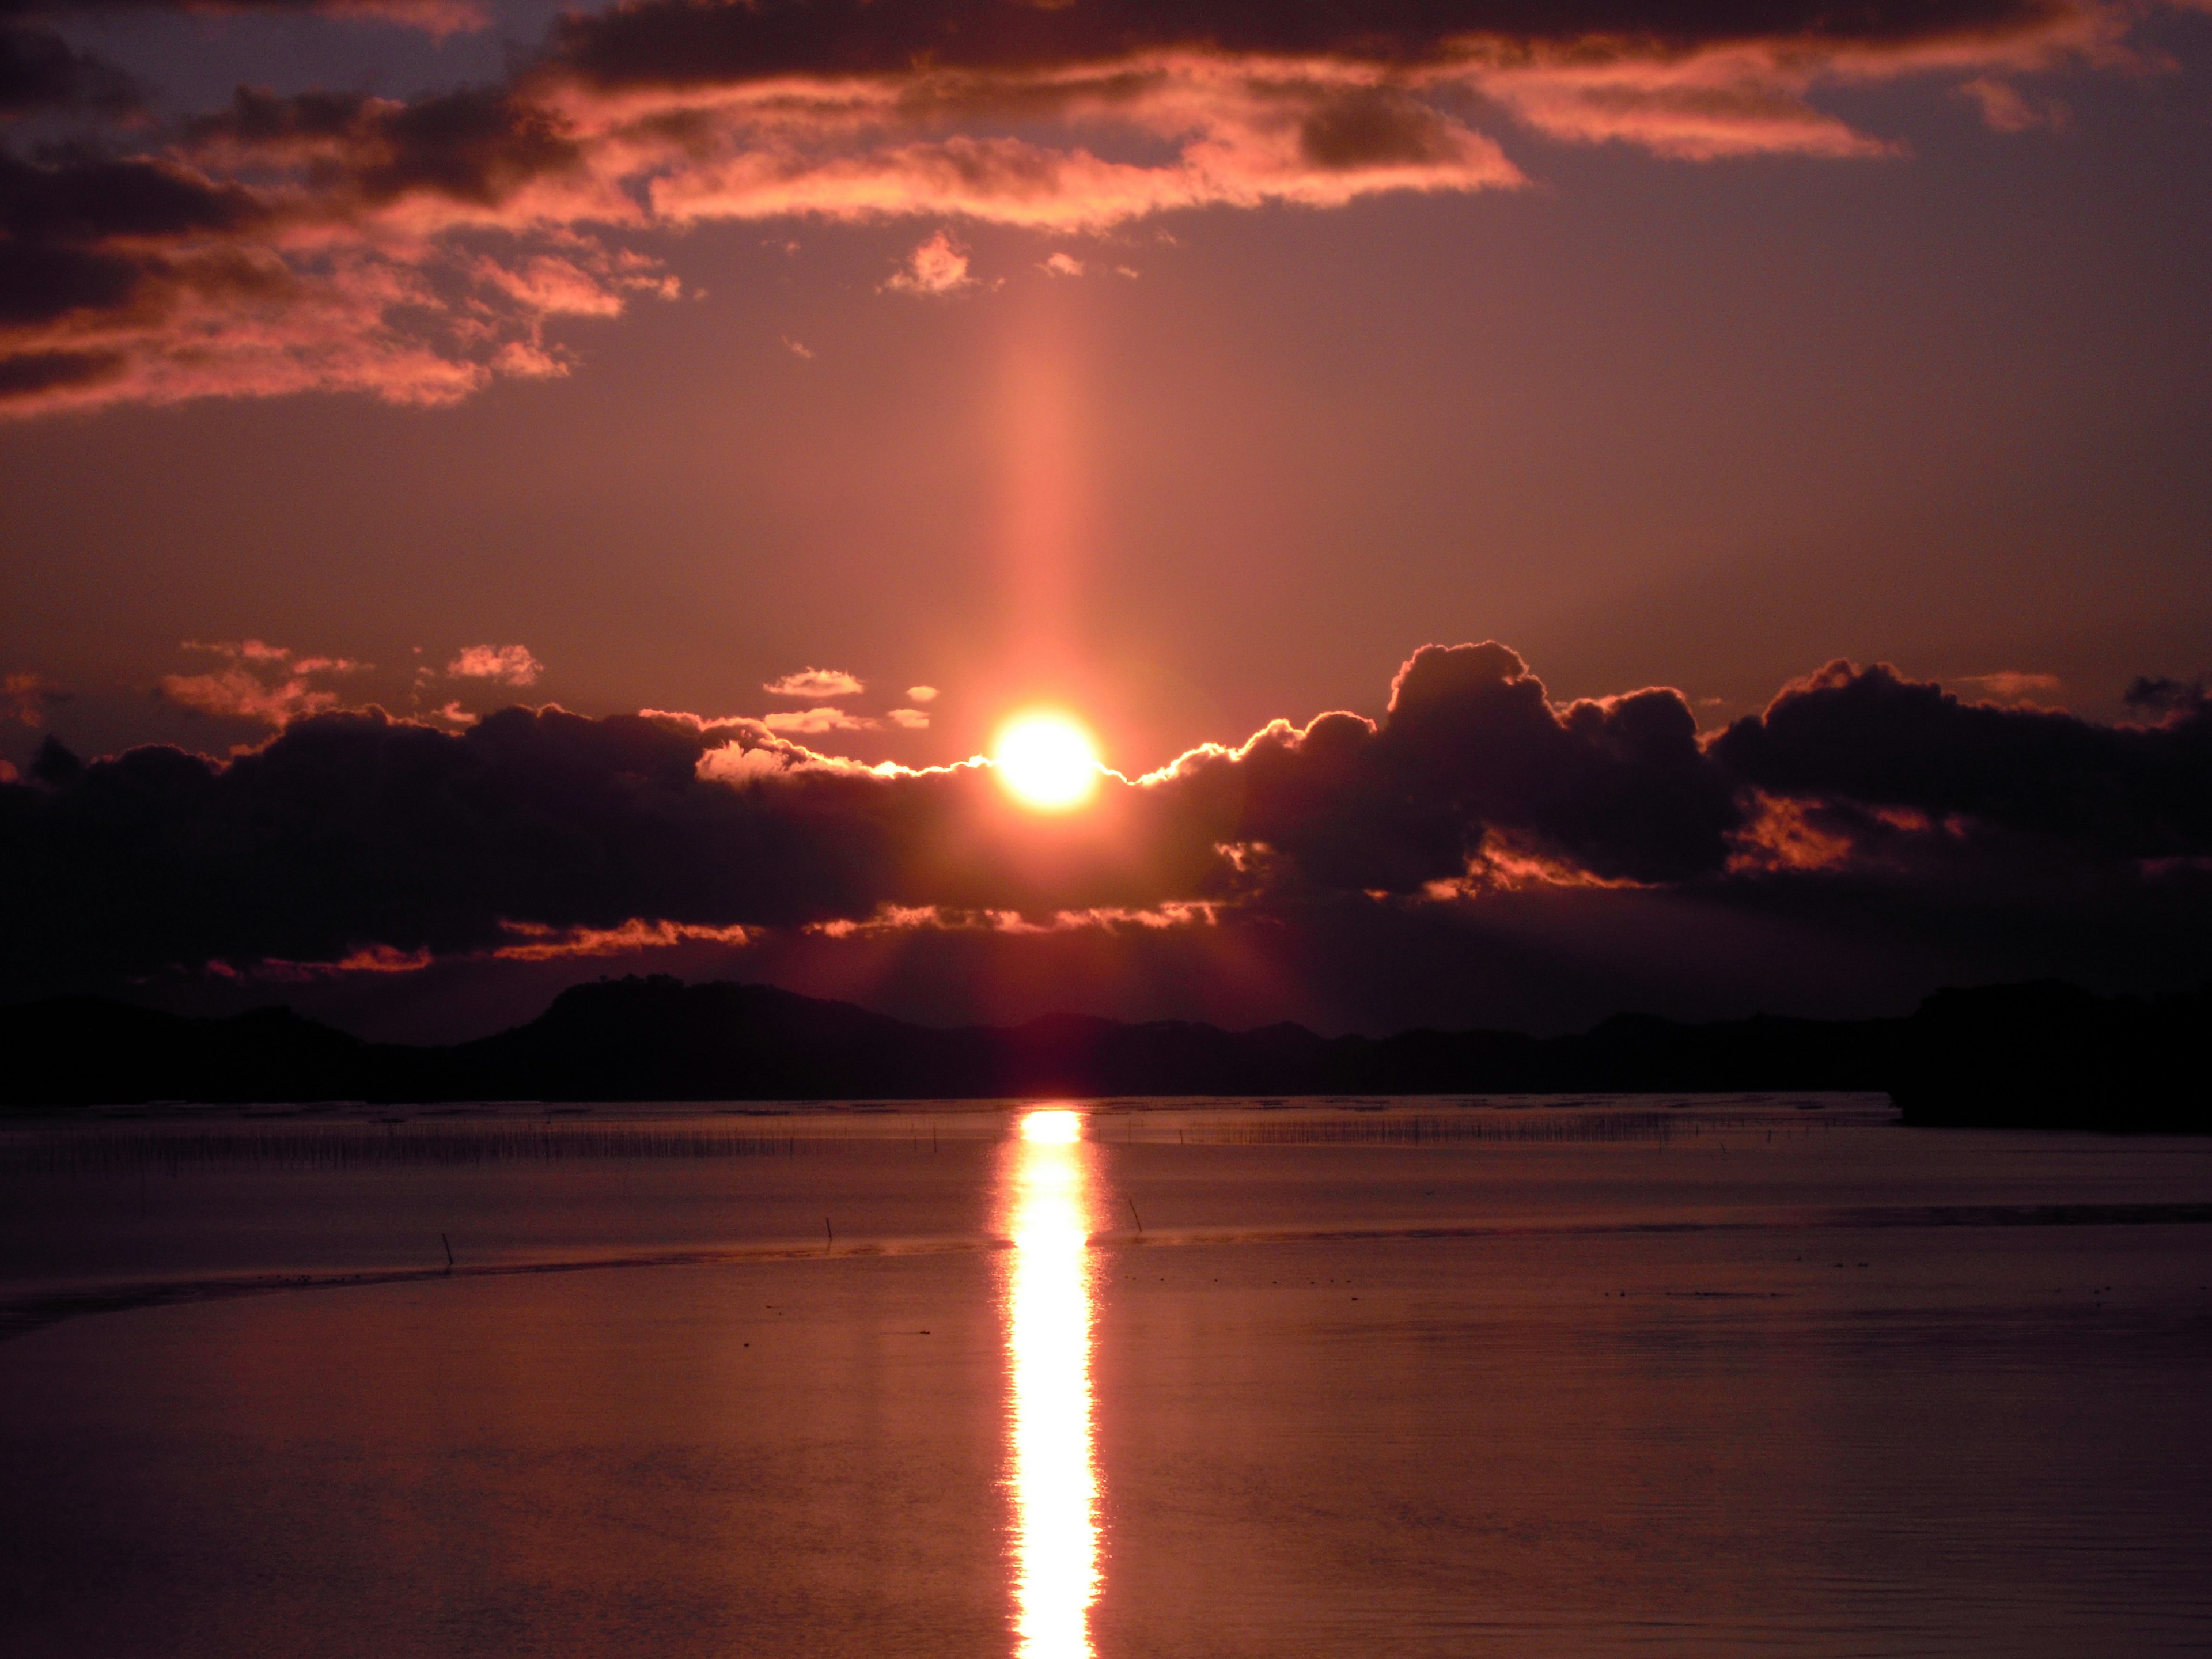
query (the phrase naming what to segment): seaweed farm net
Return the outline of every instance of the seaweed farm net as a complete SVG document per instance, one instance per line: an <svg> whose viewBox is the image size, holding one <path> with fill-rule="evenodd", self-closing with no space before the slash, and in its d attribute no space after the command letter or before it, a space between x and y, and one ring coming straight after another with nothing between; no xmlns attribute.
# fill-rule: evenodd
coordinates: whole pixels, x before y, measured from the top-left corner
<svg viewBox="0 0 2212 1659"><path fill-rule="evenodd" d="M1244 1122L1213 1122L1193 1127L1188 1144L1227 1146L1442 1146L1486 1142L1586 1144L1607 1142L1667 1142L1678 1136L1751 1127L1747 1116L1687 1118L1681 1111L1662 1109L1648 1110L1504 1112L1485 1111L1365 1117L1304 1116Z"/></svg>
<svg viewBox="0 0 2212 1659"><path fill-rule="evenodd" d="M338 1170L387 1167L425 1167L602 1160L675 1160L793 1156L852 1143L849 1137L696 1124L566 1123L542 1125L495 1123L374 1127L351 1125L261 1127L87 1128L43 1132L0 1139L0 1176L74 1176L175 1172L189 1168L224 1167Z"/></svg>
<svg viewBox="0 0 2212 1659"><path fill-rule="evenodd" d="M785 1113L641 1118L614 1108L610 1116L419 1118L402 1121L333 1120L102 1121L0 1132L0 1177L134 1175L221 1168L325 1170L621 1161L659 1162L805 1156L836 1152L931 1150L942 1142L995 1140L1012 1132L1018 1103L981 1103L899 1113L866 1103ZM1085 1116L1084 1138L1105 1144L1167 1144L1200 1147L1425 1147L1705 1143L1733 1136L1772 1140L1894 1121L1894 1111L1864 1097L1512 1097L1489 1099L1068 1102Z"/></svg>

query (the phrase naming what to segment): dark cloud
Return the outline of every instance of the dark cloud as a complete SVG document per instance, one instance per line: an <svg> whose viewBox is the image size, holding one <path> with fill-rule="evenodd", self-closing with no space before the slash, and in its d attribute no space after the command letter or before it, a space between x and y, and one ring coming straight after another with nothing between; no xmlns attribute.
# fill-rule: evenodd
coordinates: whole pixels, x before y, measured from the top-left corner
<svg viewBox="0 0 2212 1659"><path fill-rule="evenodd" d="M1969 703L1931 684L1907 681L1885 665L1863 670L1838 661L1777 699L1763 714L1735 722L1713 747L1716 758L1737 779L1774 795L1910 811L2055 840L2084 856L2112 860L2197 857L2212 854L2212 713L2200 702L2136 690L2137 702L2162 702L2178 711L2159 726L2104 727L2059 712Z"/></svg>
<svg viewBox="0 0 2212 1659"><path fill-rule="evenodd" d="M264 210L251 192L237 185L214 182L173 164L146 159L75 158L42 166L0 154L0 235L19 245L82 246L116 242L172 240L197 234L237 232L264 216Z"/></svg>
<svg viewBox="0 0 2212 1659"><path fill-rule="evenodd" d="M331 207L347 201L378 207L420 192L482 206L495 206L536 178L579 168L583 156L556 112L503 88L467 88L408 102L320 92L285 96L241 87L228 109L192 121L185 128L188 142L200 149L227 148L266 157L288 155L308 160L320 195Z"/></svg>
<svg viewBox="0 0 2212 1659"><path fill-rule="evenodd" d="M386 200L420 189L486 204L502 200L523 184L549 173L576 171L582 155L556 114L498 88L466 90L404 106L377 124L381 153L356 172L356 188L370 201Z"/></svg>
<svg viewBox="0 0 2212 1659"><path fill-rule="evenodd" d="M138 107L140 91L126 74L92 55L76 48L51 29L31 24L6 21L6 11L0 11L0 123L36 112L56 111L89 112L112 117Z"/></svg>
<svg viewBox="0 0 2212 1659"><path fill-rule="evenodd" d="M326 715L298 722L264 749L224 766L171 749L149 747L83 767L58 748L41 757L31 783L0 788L0 837L17 870L8 951L74 964L82 971L127 973L211 960L330 962L374 945L446 952L482 950L508 940L507 922L609 929L641 916L717 924L787 925L867 913L905 890L955 890L958 872L933 874L913 845L941 819L947 789L974 791L972 775L940 775L891 784L856 769L824 768L741 788L696 775L710 738L666 722L509 709L455 737L369 714Z"/></svg>
<svg viewBox="0 0 2212 1659"><path fill-rule="evenodd" d="M0 0L0 126L31 116L77 117L102 125L144 113L146 91L130 74L66 40L48 23L73 15L141 13L248 13L373 15L443 33L482 24L482 16L471 0Z"/></svg>
<svg viewBox="0 0 2212 1659"><path fill-rule="evenodd" d="M240 86L228 108L189 120L184 128L187 143L196 145L226 143L258 150L276 151L318 145L347 138L356 132L370 102L366 94L317 91L283 95L251 86Z"/></svg>
<svg viewBox="0 0 2212 1659"><path fill-rule="evenodd" d="M18 242L0 242L0 326L43 324L83 311L117 312L134 304L155 273L154 262L99 250ZM43 350L0 358L11 380L25 386L58 384L51 370L82 357L83 354Z"/></svg>
<svg viewBox="0 0 2212 1659"><path fill-rule="evenodd" d="M2163 676L2144 676L2135 678L2124 691L2123 700L2129 708L2158 715L2203 711L2207 700L2207 677L2201 675L2187 683Z"/></svg>
<svg viewBox="0 0 2212 1659"><path fill-rule="evenodd" d="M1188 787L1231 795L1238 801L1231 840L1284 858L1304 884L1325 890L1412 892L1432 882L1460 879L1498 837L1601 879L1675 880L1720 867L1738 817L1730 784L1698 746L1695 720L1680 693L1660 689L1555 709L1521 658L1502 645L1423 647L1398 674L1386 718L1378 726L1351 714L1326 714L1300 732L1278 725L1237 752L1200 755L1178 769Z"/></svg>
<svg viewBox="0 0 2212 1659"><path fill-rule="evenodd" d="M1623 143L1674 158L1895 156L1899 145L1819 106L1823 92L1910 77L1972 88L2001 126L2022 103L2008 82L2075 64L2122 65L2139 11L2088 0L1879 0L1855 5L1622 0L1393 0L1366 5L1257 0L635 0L563 13L505 82L398 100L328 92L240 92L228 108L169 129L160 155L5 165L20 225L0 232L0 356L10 410L347 389L401 403L451 404L498 378L562 375L572 359L546 332L558 319L617 316L636 295L682 293L659 260L616 239L717 221L924 219L1087 234L1165 212L1279 203L1328 210L1376 193L1512 191L1528 184L1498 133L1513 126L1571 143ZM120 9L368 15L441 32L482 22L469 0L0 0L0 114L75 110L111 145L126 88L33 18ZM71 376L55 366L90 356L121 367Z"/></svg>
<svg viewBox="0 0 2212 1659"><path fill-rule="evenodd" d="M1237 749L1206 748L1065 819L1035 818L1007 803L986 767L885 774L817 756L756 724L508 709L454 735L363 712L307 718L228 765L159 747L85 764L50 743L23 783L0 786L0 859L11 872L0 978L12 985L89 981L211 963L338 963L366 951L450 957L506 949L557 957L574 934L650 943L647 929L1067 932L1159 931L1335 906L1482 915L1515 893L1623 886L1837 931L1850 915L1885 915L1887 935L2001 939L2016 923L2026 940L2165 914L2212 847L2212 721L2200 706L2154 727L2105 727L2058 714L1972 705L1887 670L1834 666L1705 743L1680 694L1660 689L1556 706L1516 654L1497 644L1424 647L1400 671L1383 719L1327 714L1301 729L1277 722ZM1775 857L1777 805L1815 856Z"/></svg>
<svg viewBox="0 0 2212 1659"><path fill-rule="evenodd" d="M136 398L159 402L212 394L261 395L314 388L356 388L398 402L450 403L501 373L534 377L566 372L540 337L548 317L618 313L631 293L670 291L657 263L568 232L556 249L487 250L442 234L458 225L513 235L501 206L537 181L574 169L577 152L554 115L497 88L464 90L406 103L343 94L276 97L242 90L225 112L186 125L179 149L161 156L118 156L82 148L37 161L0 152L0 403L26 409Z"/></svg>
<svg viewBox="0 0 2212 1659"><path fill-rule="evenodd" d="M789 76L900 76L918 69L1032 71L1176 51L1265 58L1327 58L1410 68L1458 57L1469 39L1518 43L1632 42L1646 53L1680 53L1703 47L1778 40L1884 47L2035 30L2081 9L2048 0L1886 0L1841 8L1812 0L1697 3L1691 0L1384 0L1350 7L1322 0L1090 0L1053 7L1012 0L940 0L885 9L865 0L768 0L768 3L698 3L698 0L629 0L629 3L565 15L552 36L550 59L603 87L694 85Z"/></svg>
<svg viewBox="0 0 2212 1659"><path fill-rule="evenodd" d="M120 352L94 352L41 351L0 356L0 401L13 397L29 397L59 389L96 386L123 373L127 362ZM7 262L3 252L0 252L0 288L5 287Z"/></svg>
<svg viewBox="0 0 2212 1659"><path fill-rule="evenodd" d="M1315 167L1328 170L1352 170L1394 165L1422 165L1449 161L1454 149L1449 125L1437 112L1416 99L1377 89L1367 89L1328 99L1305 116L1299 131L1300 150Z"/></svg>
<svg viewBox="0 0 2212 1659"><path fill-rule="evenodd" d="M484 12L471 0L0 0L0 19L162 13L216 15L240 14L313 15L364 17L410 25L439 33L483 26Z"/></svg>
<svg viewBox="0 0 2212 1659"><path fill-rule="evenodd" d="M170 161L78 155L40 164L0 153L0 401L82 393L118 380L131 368L134 338L158 333L179 311L263 301L290 286L289 272L240 241L271 216L254 193Z"/></svg>

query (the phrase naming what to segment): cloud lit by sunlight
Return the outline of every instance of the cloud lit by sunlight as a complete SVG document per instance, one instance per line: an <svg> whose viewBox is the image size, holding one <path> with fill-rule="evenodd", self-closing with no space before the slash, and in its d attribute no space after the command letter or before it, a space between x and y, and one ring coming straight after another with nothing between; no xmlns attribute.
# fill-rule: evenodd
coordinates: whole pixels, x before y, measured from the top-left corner
<svg viewBox="0 0 2212 1659"><path fill-rule="evenodd" d="M800 672L786 675L765 684L763 689L774 696L811 700L836 699L858 695L865 690L865 682L842 670L808 667Z"/></svg>
<svg viewBox="0 0 2212 1659"><path fill-rule="evenodd" d="M445 673L453 678L486 679L520 688L535 684L543 673L544 665L526 647L520 644L497 645L486 643L465 647L448 663Z"/></svg>
<svg viewBox="0 0 2212 1659"><path fill-rule="evenodd" d="M1465 0L1353 8L1012 6L632 0L566 11L504 81L394 98L319 87L284 94L245 86L155 145L127 75L12 14L0 20L0 64L45 65L0 89L0 122L34 111L71 139L0 154L0 241L28 271L0 326L0 413L343 390L410 405L453 404L501 379L559 379L576 358L548 329L695 292L635 235L720 222L939 220L878 286L882 292L939 297L983 290L957 228L992 223L1064 237L1201 208L1340 207L1380 194L1466 194L1528 186L1504 139L1519 133L1705 163L1753 156L1900 158L1902 139L1863 129L1825 100L1870 85L1917 80L1972 101L1995 131L2065 127L2068 106L2033 85L2055 71L2150 68L2160 58L2131 38L2156 7L2091 0L1877 1L1838 13L1747 8L1553 8L1510 15ZM296 9L401 17L436 35L486 15L459 0L301 0ZM1057 251L1038 262L1053 276L1133 270ZM198 0L142 0L131 11L198 13ZM293 6L222 6L274 15Z"/></svg>
<svg viewBox="0 0 2212 1659"><path fill-rule="evenodd" d="M1560 702L1516 653L1495 641L1420 647L1400 668L1381 718L1342 712L1271 722L1238 744L1206 744L1112 790L1081 726L1044 708L1045 730L988 758L924 768L840 758L784 735L791 725L888 732L878 718L829 706L720 720L659 710L593 720L551 705L396 718L381 707L336 708L337 686L367 665L250 640L216 644L215 672L163 682L167 703L282 727L266 742L221 760L157 745L87 760L55 744L0 803L0 864L21 874L0 962L33 985L265 961L341 963L370 945L456 959L513 945L518 928L605 931L627 923L835 939L951 930L1133 937L1262 921L1311 900L1382 908L1417 931L1514 891L1644 889L1791 907L1845 880L1879 884L1891 903L1947 905L1966 869L1977 893L2057 915L2053 890L2081 892L2089 923L2187 915L2212 867L2212 815L2202 782L2212 706L2202 682L2146 675L2127 692L2136 720L2113 726L2039 705L2045 675L1996 669L1965 696L1885 666L1833 662L1719 732L1703 732L1688 697L1664 686ZM1006 807L1070 805L1091 793L1092 811L1050 824ZM13 719L63 693L13 678Z"/></svg>
<svg viewBox="0 0 2212 1659"><path fill-rule="evenodd" d="M969 274L969 255L942 229L911 251L896 271L881 285L884 290L933 296L945 296L976 285L975 279Z"/></svg>

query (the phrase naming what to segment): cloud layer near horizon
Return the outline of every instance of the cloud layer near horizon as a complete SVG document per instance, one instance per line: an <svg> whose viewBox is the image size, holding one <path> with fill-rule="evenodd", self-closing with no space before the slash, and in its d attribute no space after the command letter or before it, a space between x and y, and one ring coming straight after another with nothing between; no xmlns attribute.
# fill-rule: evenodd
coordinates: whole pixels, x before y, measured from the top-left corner
<svg viewBox="0 0 2212 1659"><path fill-rule="evenodd" d="M566 15L508 82L396 100L332 91L282 95L241 88L227 107L145 136L101 124L133 106L134 89L52 28L90 0L25 0L0 21L0 124L27 114L87 122L100 138L35 161L0 152L0 410L25 411L133 400L351 389L401 403L451 403L500 376L556 376L570 368L547 327L683 289L636 235L714 221L925 217L1085 233L1180 209L1284 203L1328 209L1380 191L1474 191L1525 183L1497 135L1519 130L1570 143L1619 143L1690 161L1765 154L1850 159L1897 152L1813 101L1820 91L1912 77L1973 95L2002 128L2031 108L2010 81L2067 64L2129 65L2131 9L2099 0L1884 0L1841 11L1789 0L1692 7L1655 0L1399 0L1354 7L1121 0L919 0L890 8L849 0L638 0ZM459 5L239 0L223 11L355 10L437 31L467 26L474 14ZM170 0L134 0L139 9L194 9Z"/></svg>
<svg viewBox="0 0 2212 1659"><path fill-rule="evenodd" d="M2175 689L2155 724L2105 727L2057 711L1972 703L1887 668L1834 664L1721 732L1701 738L1686 700L1666 688L1556 706L1515 653L1494 644L1423 647L1401 670L1380 721L1342 713L1269 726L1237 747L1206 746L1136 781L1110 779L1094 808L1057 819L1012 807L981 763L917 771L840 761L778 736L760 722L507 708L457 734L368 713L317 713L227 763L159 747L86 763L50 745L27 781L0 785L0 855L13 873L0 980L15 992L217 965L414 964L442 957L605 949L605 941L816 929L1189 927L1345 903L1404 912L1482 904L1499 891L1613 886L1701 892L1723 902L1792 903L1844 884L1893 904L2028 910L2071 893L2203 902L2212 845L2212 710L2199 690Z"/></svg>

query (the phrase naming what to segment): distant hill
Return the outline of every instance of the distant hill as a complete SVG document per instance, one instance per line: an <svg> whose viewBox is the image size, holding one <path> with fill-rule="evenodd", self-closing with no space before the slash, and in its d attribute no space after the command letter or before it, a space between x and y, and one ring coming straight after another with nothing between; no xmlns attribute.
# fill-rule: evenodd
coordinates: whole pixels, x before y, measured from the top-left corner
<svg viewBox="0 0 2212 1659"><path fill-rule="evenodd" d="M1940 992L1925 1000L1905 1025L1887 1086L1908 1122L1934 1126L2041 1127L2212 1133L2212 990L2156 999L2102 998L2060 981Z"/></svg>
<svg viewBox="0 0 2212 1659"><path fill-rule="evenodd" d="M767 987L653 977L605 981L567 990L537 1019L488 1038L445 1048L368 1043L279 1008L198 1020L94 998L66 998L0 1011L0 1103L19 1109L173 1100L222 1103L289 1101L899 1099L1172 1095L1295 1095L1889 1090L1911 1122L2133 1129L2212 1127L2212 1099L2202 1057L2212 996L2109 1000L2054 983L1940 993L1909 1018L1832 1022L1765 1017L1698 1025L1620 1014L1583 1033L1549 1039L1486 1030L1326 1038L1291 1024L1236 1033L1200 1024L1049 1016L1015 1026L933 1029Z"/></svg>

